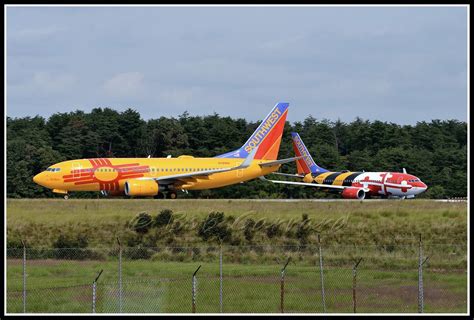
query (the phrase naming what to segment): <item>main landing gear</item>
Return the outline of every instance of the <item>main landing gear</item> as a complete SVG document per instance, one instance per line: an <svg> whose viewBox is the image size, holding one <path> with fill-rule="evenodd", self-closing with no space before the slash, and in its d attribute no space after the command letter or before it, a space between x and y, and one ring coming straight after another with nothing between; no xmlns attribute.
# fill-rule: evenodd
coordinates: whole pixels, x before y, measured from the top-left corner
<svg viewBox="0 0 474 320"><path fill-rule="evenodd" d="M177 197L177 193L175 191L171 191L170 193L169 191L167 198L172 199L176 199Z"/></svg>
<svg viewBox="0 0 474 320"><path fill-rule="evenodd" d="M165 196L163 192L159 192L158 194L153 197L156 199L164 199L165 197Z"/></svg>
<svg viewBox="0 0 474 320"><path fill-rule="evenodd" d="M176 199L177 197L177 193L174 191L170 191L168 192L160 192L156 195L153 197L156 199Z"/></svg>

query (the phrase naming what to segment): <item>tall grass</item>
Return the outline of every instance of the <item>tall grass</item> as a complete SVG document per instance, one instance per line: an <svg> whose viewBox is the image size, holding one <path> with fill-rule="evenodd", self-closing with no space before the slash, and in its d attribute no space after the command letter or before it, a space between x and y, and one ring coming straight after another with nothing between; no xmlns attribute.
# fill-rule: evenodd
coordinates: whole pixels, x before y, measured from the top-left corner
<svg viewBox="0 0 474 320"><path fill-rule="evenodd" d="M205 243L197 235L197 226L212 211L223 211L238 244L266 243L298 245L295 234L303 214L308 214L310 231L308 239L310 245L316 243L316 234L321 233L323 242L327 243L363 245L388 243L395 244L416 243L420 233L425 241L446 244L466 244L467 236L467 207L465 203L443 203L426 200L365 202L342 201L332 202L257 202L242 200L112 200L108 199L92 200L67 200L25 199L19 200L7 199L7 232L10 243L21 238L32 244L50 246L60 234L86 235L91 247L109 246L115 243L117 237L126 238L135 236L128 223L140 212L146 212L155 217L162 209L172 209L174 220L181 223L182 232L177 234L169 230L152 230L147 236L148 246L194 244ZM244 237L245 221L250 218L263 227L255 229L255 233L250 242ZM269 239L265 226L277 225L282 232Z"/></svg>

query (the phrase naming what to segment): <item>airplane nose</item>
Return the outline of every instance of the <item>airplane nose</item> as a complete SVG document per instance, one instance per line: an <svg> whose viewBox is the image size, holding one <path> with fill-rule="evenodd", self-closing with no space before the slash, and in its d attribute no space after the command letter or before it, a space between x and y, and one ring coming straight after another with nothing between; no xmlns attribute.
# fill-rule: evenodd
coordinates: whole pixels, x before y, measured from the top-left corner
<svg viewBox="0 0 474 320"><path fill-rule="evenodd" d="M425 192L428 188L428 187L425 183L421 182L420 190L420 194L421 192Z"/></svg>
<svg viewBox="0 0 474 320"><path fill-rule="evenodd" d="M42 172L38 174L33 177L33 180L36 184L44 186L45 180L45 176L44 172Z"/></svg>

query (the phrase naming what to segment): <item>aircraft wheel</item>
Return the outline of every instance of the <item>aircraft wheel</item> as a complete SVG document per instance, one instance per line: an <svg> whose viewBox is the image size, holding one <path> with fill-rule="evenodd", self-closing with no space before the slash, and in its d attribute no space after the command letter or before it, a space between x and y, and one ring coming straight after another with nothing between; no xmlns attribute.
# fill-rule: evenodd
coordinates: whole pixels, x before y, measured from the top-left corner
<svg viewBox="0 0 474 320"><path fill-rule="evenodd" d="M164 199L165 197L164 193L160 192L155 196L153 197L156 199Z"/></svg>
<svg viewBox="0 0 474 320"><path fill-rule="evenodd" d="M68 198L68 195L64 195L64 199L67 200L68 200L69 196Z"/></svg>
<svg viewBox="0 0 474 320"><path fill-rule="evenodd" d="M170 199L176 199L177 197L177 193L173 191L171 192L169 192L168 197Z"/></svg>

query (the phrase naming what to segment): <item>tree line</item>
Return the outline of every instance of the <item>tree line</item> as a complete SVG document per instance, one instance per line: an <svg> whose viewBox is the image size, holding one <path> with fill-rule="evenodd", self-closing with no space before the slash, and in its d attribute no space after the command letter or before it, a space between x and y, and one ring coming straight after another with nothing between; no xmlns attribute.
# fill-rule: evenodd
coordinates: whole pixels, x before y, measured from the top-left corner
<svg viewBox="0 0 474 320"><path fill-rule="evenodd" d="M39 116L18 118L7 117L7 196L13 198L52 197L52 192L32 182L33 176L56 162L74 159L102 157L163 157L170 155L174 157L185 154L201 157L210 157L240 148L261 122L250 122L240 118L223 117L216 113L206 116L192 116L186 112L177 117L162 117L145 121L136 110L130 109L121 112L108 108L95 108L89 113L79 111L54 114L47 119ZM331 170L376 171L399 171L403 168L422 179L430 188L421 197L438 198L467 196L467 123L456 120L437 120L419 122L415 125L403 125L378 121L371 121L358 118L349 123L319 119L309 116L302 121L286 123L280 149L279 158L294 157L290 132L298 132L318 165ZM267 183L257 179L245 183L216 189L190 192L179 197L220 198L315 198L336 196L311 188ZM282 165L281 172L296 173L296 164ZM74 193L74 197L99 197L98 193Z"/></svg>

